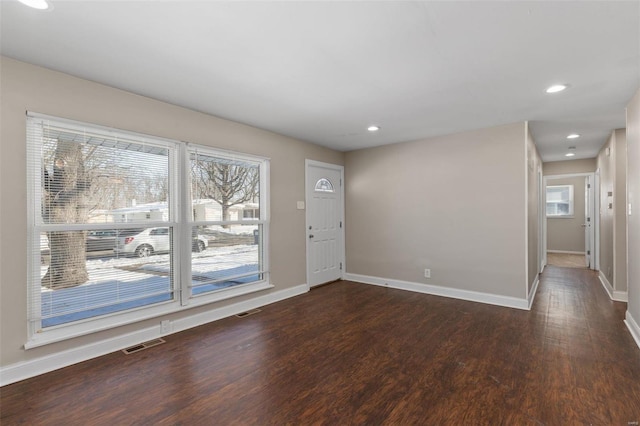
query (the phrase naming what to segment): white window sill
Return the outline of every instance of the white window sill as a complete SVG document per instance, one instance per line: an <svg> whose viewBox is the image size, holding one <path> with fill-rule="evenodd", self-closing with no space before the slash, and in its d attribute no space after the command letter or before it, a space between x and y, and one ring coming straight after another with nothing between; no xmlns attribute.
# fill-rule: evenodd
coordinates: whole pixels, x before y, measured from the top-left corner
<svg viewBox="0 0 640 426"><path fill-rule="evenodd" d="M158 317L168 315L188 309L225 300L273 288L273 285L265 281L260 281L195 297L191 299L189 305L181 306L177 300L140 308L97 318L89 319L70 324L53 327L34 334L24 345L24 349L26 350L83 336Z"/></svg>

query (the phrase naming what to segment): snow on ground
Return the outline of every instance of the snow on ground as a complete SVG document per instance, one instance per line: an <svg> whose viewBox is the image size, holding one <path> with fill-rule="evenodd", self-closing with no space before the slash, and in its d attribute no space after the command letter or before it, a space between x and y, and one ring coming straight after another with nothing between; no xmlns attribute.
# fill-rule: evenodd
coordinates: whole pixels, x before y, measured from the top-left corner
<svg viewBox="0 0 640 426"><path fill-rule="evenodd" d="M76 287L53 290L41 286L41 291L43 326L50 326L85 318L171 299L170 262L169 253L142 258L120 257L106 257L86 260L89 279L86 283ZM195 294L257 280L257 274L242 279L215 284L210 281L223 280L227 277L257 273L259 269L258 245L236 245L223 247L211 247L200 253L192 253L192 275L194 279L193 285L204 283ZM48 266L41 266L41 277L45 276Z"/></svg>
<svg viewBox="0 0 640 426"><path fill-rule="evenodd" d="M89 281L81 286L93 285L103 281L112 279L116 276L123 281L135 280L142 271L170 273L169 254L158 254L147 258L127 257L107 257L87 260L86 264L89 275ZM211 247L200 253L192 252L192 274L207 275L207 273L258 263L258 245L238 245L223 247ZM46 274L48 267L44 264L41 268L41 279ZM133 267L141 272L132 272ZM52 290L43 287L43 292Z"/></svg>

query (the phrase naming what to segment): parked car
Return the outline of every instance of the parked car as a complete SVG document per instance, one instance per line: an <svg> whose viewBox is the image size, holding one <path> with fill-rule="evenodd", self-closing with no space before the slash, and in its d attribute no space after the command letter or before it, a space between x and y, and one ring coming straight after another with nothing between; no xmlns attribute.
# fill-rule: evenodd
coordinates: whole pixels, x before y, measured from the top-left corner
<svg viewBox="0 0 640 426"><path fill-rule="evenodd" d="M116 245L116 238L118 234L118 230L96 230L94 231L90 231L87 233L86 246L86 251L98 251L113 250Z"/></svg>
<svg viewBox="0 0 640 426"><path fill-rule="evenodd" d="M143 230L136 234L132 234L125 236L118 236L114 251L116 254L129 255L134 255L140 257L147 257L155 253L168 252L170 248L169 228L165 227L149 228ZM205 236L194 234L192 247L193 251L200 252L204 250L208 247L208 240Z"/></svg>

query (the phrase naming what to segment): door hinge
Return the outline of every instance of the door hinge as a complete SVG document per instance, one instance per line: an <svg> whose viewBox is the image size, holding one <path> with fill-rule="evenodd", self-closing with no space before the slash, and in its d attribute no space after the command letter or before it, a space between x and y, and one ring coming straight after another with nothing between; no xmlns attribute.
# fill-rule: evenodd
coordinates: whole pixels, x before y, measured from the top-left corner
<svg viewBox="0 0 640 426"><path fill-rule="evenodd" d="M342 270L343 266L342 262L340 262L340 270Z"/></svg>
<svg viewBox="0 0 640 426"><path fill-rule="evenodd" d="M342 221L340 221L339 226L341 229L342 227Z"/></svg>
<svg viewBox="0 0 640 426"><path fill-rule="evenodd" d="M587 252L587 255L590 255L591 254L589 249Z"/></svg>
<svg viewBox="0 0 640 426"><path fill-rule="evenodd" d="M590 189L591 187L591 185L589 184L587 184L587 188Z"/></svg>

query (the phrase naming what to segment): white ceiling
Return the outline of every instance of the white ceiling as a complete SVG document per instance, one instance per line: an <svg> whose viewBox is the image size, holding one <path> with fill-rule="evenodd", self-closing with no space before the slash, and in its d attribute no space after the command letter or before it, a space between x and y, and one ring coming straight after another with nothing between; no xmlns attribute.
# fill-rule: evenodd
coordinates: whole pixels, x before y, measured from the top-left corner
<svg viewBox="0 0 640 426"><path fill-rule="evenodd" d="M578 159L594 157L613 129L625 127L625 106L640 85L640 1L453 2L216 2L194 1L52 1L53 10L38 12L12 0L0 2L1 51L4 55L154 98L344 151L529 120L534 138L545 161L563 160L568 147L575 144ZM544 89L554 83L570 83L570 89L551 96ZM383 128L376 134L366 132L366 126L376 123ZM572 131L583 136L572 142L565 138Z"/></svg>

